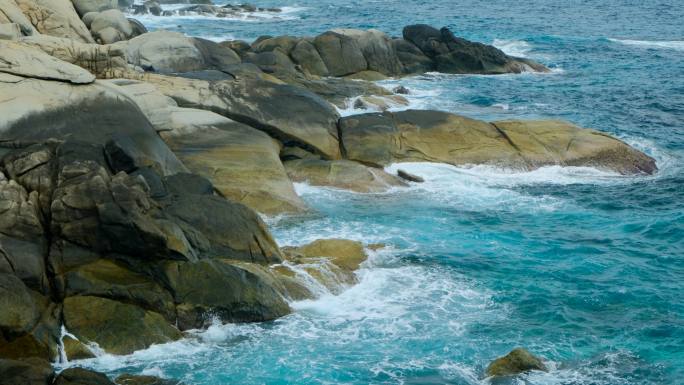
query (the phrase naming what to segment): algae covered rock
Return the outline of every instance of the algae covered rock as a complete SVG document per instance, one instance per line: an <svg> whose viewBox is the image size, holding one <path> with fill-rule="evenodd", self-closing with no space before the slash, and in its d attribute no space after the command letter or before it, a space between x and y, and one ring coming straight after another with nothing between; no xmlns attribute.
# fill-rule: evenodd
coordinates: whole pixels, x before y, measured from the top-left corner
<svg viewBox="0 0 684 385"><path fill-rule="evenodd" d="M142 309L136 306L104 298L91 296L75 296L64 299L64 317L65 327L82 341L95 342L106 352L116 354L129 354L136 350L147 348L149 345L173 341L181 338L181 333L160 314Z"/></svg>
<svg viewBox="0 0 684 385"><path fill-rule="evenodd" d="M256 322L273 320L289 313L290 309L280 293L260 274L245 268L233 261L221 259L212 259L189 263L175 262L167 264L163 272L165 279L172 291L177 302L178 324L181 329L198 328L210 324L214 316L225 322Z"/></svg>
<svg viewBox="0 0 684 385"><path fill-rule="evenodd" d="M506 355L495 360L487 367L486 372L487 376L503 376L514 375L533 370L543 371L547 371L547 368L541 360L523 348L516 348Z"/></svg>
<svg viewBox="0 0 684 385"><path fill-rule="evenodd" d="M625 174L654 173L657 169L655 160L621 141L598 131L578 127L566 122L554 121L507 121L490 123L440 111L418 110L364 114L341 118L339 123L341 142L348 159L378 166L385 166L392 163L421 161L445 163L455 165L472 165L485 164L516 169L531 170L550 165L595 167Z"/></svg>

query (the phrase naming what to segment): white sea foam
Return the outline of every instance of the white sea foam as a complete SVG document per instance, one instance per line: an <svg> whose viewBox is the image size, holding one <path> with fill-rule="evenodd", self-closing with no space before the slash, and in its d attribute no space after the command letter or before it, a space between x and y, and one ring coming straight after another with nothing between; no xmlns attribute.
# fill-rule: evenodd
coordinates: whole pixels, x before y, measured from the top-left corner
<svg viewBox="0 0 684 385"><path fill-rule="evenodd" d="M607 40L609 40L616 43L643 48L650 49L666 49L671 50L684 51L684 41L680 40L666 41L657 41L641 40L621 39L617 39L611 38Z"/></svg>
<svg viewBox="0 0 684 385"><path fill-rule="evenodd" d="M492 45L497 48L501 50L508 55L516 57L527 57L527 54L532 50L532 46L528 42L521 40L516 40L494 39Z"/></svg>

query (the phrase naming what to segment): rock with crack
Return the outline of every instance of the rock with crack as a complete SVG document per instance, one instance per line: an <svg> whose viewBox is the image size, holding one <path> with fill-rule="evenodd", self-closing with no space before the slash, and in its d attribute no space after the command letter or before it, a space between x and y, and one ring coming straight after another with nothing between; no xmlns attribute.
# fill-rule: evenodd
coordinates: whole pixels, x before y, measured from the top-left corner
<svg viewBox="0 0 684 385"><path fill-rule="evenodd" d="M135 100L160 134L164 140L190 170L209 179L222 195L234 201L240 202L260 212L267 214L273 214L304 211L306 206L296 194L279 158L280 145L265 133L212 112L203 110L177 107L175 101L157 91L153 85L141 82L120 80L113 80L112 83L117 84Z"/></svg>
<svg viewBox="0 0 684 385"><path fill-rule="evenodd" d="M70 0L14 0L34 26L38 32L42 34L66 38L80 42L91 43L94 41L87 28L83 23L74 8Z"/></svg>
<svg viewBox="0 0 684 385"><path fill-rule="evenodd" d="M272 320L291 312L276 284L276 280L267 269L253 265L249 266L225 259L200 260L194 263L168 263L163 274L177 301L178 324L181 329L196 328L206 326L212 322L212 317L216 317L225 322L251 322Z"/></svg>
<svg viewBox="0 0 684 385"><path fill-rule="evenodd" d="M77 84L84 84L91 83L96 79L91 73L78 66L62 61L37 49L15 41L0 40L0 72L26 77L42 79L66 81ZM13 95L9 92L2 95Z"/></svg>
<svg viewBox="0 0 684 385"><path fill-rule="evenodd" d="M162 93L173 98L180 106L210 110L236 121L241 122L265 132L286 145L299 146L320 154L329 159L340 159L340 153L337 136L337 120L340 116L330 104L313 93L291 85L281 84L259 79L241 79L221 81L206 81L149 74L145 77L145 81L155 85Z"/></svg>
<svg viewBox="0 0 684 385"><path fill-rule="evenodd" d="M398 162L424 161L446 163L454 165L470 165L485 164L508 168L528 170L550 165L595 167L623 174L654 173L657 169L654 159L631 147L625 143L606 134L593 130L581 128L565 122L555 121L510 121L489 123L439 111L408 110L392 113L354 115L342 118L339 124L342 144L349 159L376 166L384 166Z"/></svg>
<svg viewBox="0 0 684 385"><path fill-rule="evenodd" d="M16 83L4 82L0 78L0 95L9 95L0 99L0 115L4 117L0 124L0 141L16 145L40 142L52 138L61 138L72 137L84 142L99 144L105 144L116 134L129 136L141 154L145 154L145 165L153 167L162 175L183 172L187 170L159 137L137 105L116 87L99 81L89 85L79 86L61 82L52 82L28 78L19 78Z"/></svg>

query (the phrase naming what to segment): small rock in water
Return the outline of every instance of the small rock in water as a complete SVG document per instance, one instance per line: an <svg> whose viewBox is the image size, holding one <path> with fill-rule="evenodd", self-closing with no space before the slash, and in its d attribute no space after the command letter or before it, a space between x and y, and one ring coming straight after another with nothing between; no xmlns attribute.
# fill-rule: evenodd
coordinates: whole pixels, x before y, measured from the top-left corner
<svg viewBox="0 0 684 385"><path fill-rule="evenodd" d="M399 170L398 169L397 174L400 178L413 182L422 183L425 181L422 177L415 175L409 173L403 170Z"/></svg>
<svg viewBox="0 0 684 385"><path fill-rule="evenodd" d="M410 93L409 89L401 85L396 87L393 90L394 93L399 94L410 94Z"/></svg>
<svg viewBox="0 0 684 385"><path fill-rule="evenodd" d="M516 348L505 356L498 358L491 363L486 370L486 376L506 376L518 374L533 370L548 371L548 370L541 360L541 359L531 354L530 352L523 348Z"/></svg>

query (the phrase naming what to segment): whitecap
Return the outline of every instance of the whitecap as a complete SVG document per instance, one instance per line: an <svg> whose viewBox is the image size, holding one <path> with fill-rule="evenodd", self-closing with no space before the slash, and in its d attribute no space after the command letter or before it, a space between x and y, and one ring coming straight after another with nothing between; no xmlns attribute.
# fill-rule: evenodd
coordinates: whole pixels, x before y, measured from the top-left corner
<svg viewBox="0 0 684 385"><path fill-rule="evenodd" d="M520 57L525 58L532 49L531 44L525 41L521 40L516 40L494 39L492 45L502 51L508 55L516 57Z"/></svg>
<svg viewBox="0 0 684 385"><path fill-rule="evenodd" d="M667 49L671 50L684 51L684 41L680 40L666 41L658 41L622 39L608 38L609 41L621 44L626 45L650 49Z"/></svg>

